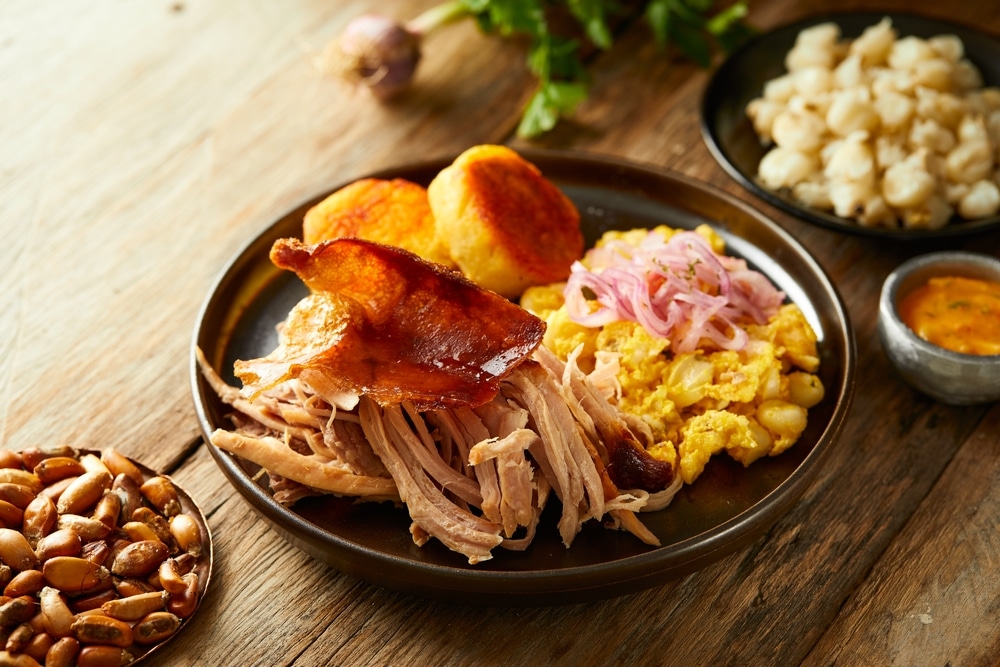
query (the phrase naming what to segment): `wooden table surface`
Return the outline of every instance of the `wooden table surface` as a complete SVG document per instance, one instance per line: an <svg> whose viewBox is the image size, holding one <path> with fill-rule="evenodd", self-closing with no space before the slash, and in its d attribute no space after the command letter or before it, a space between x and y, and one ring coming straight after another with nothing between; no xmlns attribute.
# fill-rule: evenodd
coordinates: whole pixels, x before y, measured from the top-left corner
<svg viewBox="0 0 1000 667"><path fill-rule="evenodd" d="M750 665L987 665L1000 659L1000 412L993 406L958 408L936 403L909 389L891 370L876 338L876 302L882 280L896 265L928 246L900 245L829 231L783 215L740 189L712 159L698 131L698 102L710 72L656 51L642 22L624 22L612 50L591 59L592 95L573 118L536 142L516 139L513 131L532 87L518 44L484 37L468 22L430 36L415 86L397 102L385 106L318 75L315 56L355 15L374 9L400 17L411 17L434 1L164 0L154 2L9 0L0 9L0 446L17 449L45 442L115 448L175 477L202 504L215 536L216 558L210 593L188 629L153 665L605 664ZM337 184L378 169L448 155L482 143L589 151L673 169L749 201L802 241L840 288L856 332L858 355L857 392L845 428L819 476L795 507L758 541L696 573L647 591L588 604L522 609L466 607L394 593L331 570L284 541L260 519L217 469L198 430L188 378L191 338L199 308L225 262L257 231L302 201ZM1000 33L998 3L915 0L879 3L754 0L748 21L764 30L827 9L907 9ZM1000 233L933 245L1000 253Z"/></svg>

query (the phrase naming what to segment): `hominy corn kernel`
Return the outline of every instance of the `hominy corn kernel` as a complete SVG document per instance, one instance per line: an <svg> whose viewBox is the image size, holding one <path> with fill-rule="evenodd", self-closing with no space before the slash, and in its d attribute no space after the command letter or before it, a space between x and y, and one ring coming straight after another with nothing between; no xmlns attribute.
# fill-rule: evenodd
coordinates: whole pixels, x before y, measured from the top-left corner
<svg viewBox="0 0 1000 667"><path fill-rule="evenodd" d="M938 229L953 218L976 219L997 215L1000 204L994 205L994 193L1000 183L1000 88L984 88L980 70L966 57L964 43L955 35L943 34L926 39L914 36L898 36L889 18L867 28L855 39L842 39L836 23L823 23L801 31L785 59L786 73L766 82L760 96L747 103L746 112L760 141L772 146L758 164L758 181L769 190L787 191L800 203L870 227Z"/></svg>

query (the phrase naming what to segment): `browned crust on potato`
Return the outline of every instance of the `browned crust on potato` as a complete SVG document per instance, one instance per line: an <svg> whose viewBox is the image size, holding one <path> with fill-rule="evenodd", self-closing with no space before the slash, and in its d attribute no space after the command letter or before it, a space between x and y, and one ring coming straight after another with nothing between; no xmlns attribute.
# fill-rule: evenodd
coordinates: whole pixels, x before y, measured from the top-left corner
<svg viewBox="0 0 1000 667"><path fill-rule="evenodd" d="M403 248L431 261L453 266L445 249L438 239L433 216L428 201L426 189L421 185L399 178L390 180L366 178L354 182L336 191L306 213L303 224L303 241L310 245L337 238L353 237Z"/></svg>
<svg viewBox="0 0 1000 667"><path fill-rule="evenodd" d="M579 214L572 202L532 164L512 150L502 146L484 145L467 150L437 176L428 188L428 195L440 238L448 243L450 255L461 270L475 282L508 297L518 296L527 286L565 280L573 261L582 256L584 241L580 229Z"/></svg>

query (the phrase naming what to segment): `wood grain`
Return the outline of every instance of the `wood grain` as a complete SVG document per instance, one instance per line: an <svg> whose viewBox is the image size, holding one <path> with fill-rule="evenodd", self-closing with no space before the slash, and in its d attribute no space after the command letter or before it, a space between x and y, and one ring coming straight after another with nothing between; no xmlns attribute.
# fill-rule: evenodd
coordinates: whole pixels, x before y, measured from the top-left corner
<svg viewBox="0 0 1000 667"><path fill-rule="evenodd" d="M151 664L343 665L682 665L990 665L1000 657L1000 633L996 625L1000 499L997 406L959 408L937 404L908 388L891 370L875 336L876 298L885 275L906 258L943 246L1000 254L998 234L931 244L893 244L810 226L753 198L718 167L701 139L697 112L710 73L653 46L646 25L630 16L620 22L614 50L588 54L592 95L575 116L536 142L516 139L513 131L533 86L520 44L483 36L468 22L430 35L414 87L394 103L382 104L322 76L313 61L352 17L375 8L375 3L260 0L250 3L187 0L141 3L94 0L83 5L15 0L0 7L0 233L0 446L16 449L51 441L97 448L108 443L154 467L166 469L202 504L215 537L215 567L209 594L187 630ZM854 326L858 349L857 393L843 434L803 499L760 540L703 570L655 589L589 604L527 609L458 606L395 593L330 570L280 538L230 486L201 442L189 389L190 340L201 304L226 261L261 228L309 197L374 170L458 153L476 143L568 149L631 159L698 178L752 204L798 238L836 282ZM997 3L879 2L878 10L910 10L1000 34ZM749 20L762 30L826 10L871 9L871 2L754 0ZM433 5L433 0L390 0L377 9L408 18Z"/></svg>

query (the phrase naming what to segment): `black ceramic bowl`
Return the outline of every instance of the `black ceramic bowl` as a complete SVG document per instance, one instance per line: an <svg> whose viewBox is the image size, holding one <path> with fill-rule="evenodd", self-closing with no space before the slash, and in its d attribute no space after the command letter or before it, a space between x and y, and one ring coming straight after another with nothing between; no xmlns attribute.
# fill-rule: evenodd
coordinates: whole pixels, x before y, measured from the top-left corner
<svg viewBox="0 0 1000 667"><path fill-rule="evenodd" d="M701 105L701 127L705 142L720 165L738 182L761 199L807 222L847 233L907 240L961 236L1000 228L1000 216L971 221L956 218L938 230L909 230L867 227L826 212L804 206L788 194L772 191L757 183L757 166L769 148L760 142L746 113L748 101L760 96L766 82L785 73L784 59L801 30L824 22L836 22L840 27L843 38L857 37L866 28L889 16L899 36L913 35L926 38L943 34L953 34L962 39L967 57L979 68L986 86L1000 86L1000 42L971 28L913 15L890 12L864 12L816 16L757 36L735 52L716 70L706 88Z"/></svg>
<svg viewBox="0 0 1000 667"><path fill-rule="evenodd" d="M433 540L420 548L412 543L406 509L327 496L303 499L290 508L279 505L271 496L266 475L258 476L258 466L209 445L210 453L237 490L285 539L338 570L393 589L439 599L489 605L550 605L610 597L654 586L699 569L759 537L793 505L820 470L825 453L833 447L847 413L853 390L855 355L854 341L843 302L823 270L792 237L747 205L685 177L622 161L565 153L527 152L523 154L576 203L589 244L606 230L667 225L688 228L708 222L726 239L729 254L745 257L799 305L817 333L825 400L809 411L809 426L798 443L781 456L759 460L747 469L725 457L716 457L694 484L683 489L665 510L640 514L641 519L659 538L663 546L650 548L628 533L607 530L596 522L588 522L569 549L561 544L555 526L557 515L545 517L533 542L524 553L495 549L493 559L474 566ZM233 360L255 358L269 353L276 343L274 327L307 291L296 275L276 269L267 258L271 244L279 237L300 236L303 213L327 193L295 209L253 238L225 269L203 307L193 341L217 371L234 386L240 386L232 373ZM198 370L193 348L191 374L196 409L206 438L217 427L228 428L227 406L221 404ZM405 178L425 185L451 161L444 160L373 173L374 178Z"/></svg>

